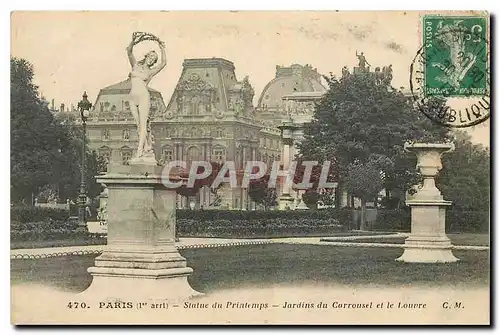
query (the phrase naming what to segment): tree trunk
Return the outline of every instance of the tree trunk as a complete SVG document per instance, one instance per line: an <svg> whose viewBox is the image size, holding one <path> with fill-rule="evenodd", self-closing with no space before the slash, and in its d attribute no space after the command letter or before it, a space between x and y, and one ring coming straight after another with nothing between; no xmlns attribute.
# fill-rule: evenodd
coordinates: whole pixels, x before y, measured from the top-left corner
<svg viewBox="0 0 500 335"><path fill-rule="evenodd" d="M335 208L341 208L342 204L342 187L341 183L338 183L338 185L335 189Z"/></svg>
<svg viewBox="0 0 500 335"><path fill-rule="evenodd" d="M362 198L361 201L361 219L360 230L367 230L366 223L366 200Z"/></svg>

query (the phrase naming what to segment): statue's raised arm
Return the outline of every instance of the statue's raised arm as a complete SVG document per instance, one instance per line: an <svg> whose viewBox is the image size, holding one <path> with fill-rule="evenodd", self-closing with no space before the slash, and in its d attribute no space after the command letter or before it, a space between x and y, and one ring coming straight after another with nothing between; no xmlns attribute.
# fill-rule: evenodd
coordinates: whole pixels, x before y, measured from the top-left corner
<svg viewBox="0 0 500 335"><path fill-rule="evenodd" d="M134 67L136 63L136 60L133 53L133 47L136 45L135 36L133 36L132 40L129 44L126 49L129 60L131 66Z"/></svg>
<svg viewBox="0 0 500 335"><path fill-rule="evenodd" d="M156 75L158 73L165 67L167 62L166 59L166 54L165 47L163 43L158 43L160 48L161 53L161 57L160 64L153 68L152 71L152 76Z"/></svg>

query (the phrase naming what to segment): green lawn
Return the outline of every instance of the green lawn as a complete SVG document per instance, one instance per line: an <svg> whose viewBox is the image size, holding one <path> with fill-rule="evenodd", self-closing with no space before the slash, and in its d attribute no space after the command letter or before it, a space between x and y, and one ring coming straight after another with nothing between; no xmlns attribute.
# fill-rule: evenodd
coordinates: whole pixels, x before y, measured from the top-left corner
<svg viewBox="0 0 500 335"><path fill-rule="evenodd" d="M489 241L490 239L489 234L456 233L458 234L447 234L451 241L455 245L483 246L489 246ZM343 240L339 239L331 240L336 242L363 243L377 243L400 244L404 244L406 237L399 237L394 237L368 238L362 238L354 240L348 239ZM328 238L324 238L323 240L328 241Z"/></svg>
<svg viewBox="0 0 500 335"><path fill-rule="evenodd" d="M319 284L388 285L415 285L420 284L470 286L476 285L483 286L489 285L489 253L484 251L457 251L453 253L462 261L450 264L406 264L393 261L402 254L402 249L390 248L335 247L316 245L302 245L270 244L246 246L182 250L181 254L188 259L188 265L195 270L189 280L194 289L203 292L260 285L315 283ZM94 256L69 256L53 258L30 260L11 260L11 278L12 284L29 282L47 285L74 292L82 291L90 285L91 277L87 272L87 268L93 265Z"/></svg>

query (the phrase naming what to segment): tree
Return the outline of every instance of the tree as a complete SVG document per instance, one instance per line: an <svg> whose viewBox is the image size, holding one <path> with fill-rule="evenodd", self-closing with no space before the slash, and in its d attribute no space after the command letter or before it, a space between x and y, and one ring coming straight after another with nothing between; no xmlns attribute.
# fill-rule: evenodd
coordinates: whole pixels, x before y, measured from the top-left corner
<svg viewBox="0 0 500 335"><path fill-rule="evenodd" d="M308 189L302 194L302 198L303 202L307 205L307 207L314 209L317 209L318 203L320 199L320 195L318 191L313 189Z"/></svg>
<svg viewBox="0 0 500 335"><path fill-rule="evenodd" d="M222 184L216 188L212 188L211 186L214 182L218 174L222 167L222 164L215 162L210 162L211 166L211 172L206 178L200 179L195 180L193 187L188 187L187 185L183 185L176 189L176 193L182 196L189 197L194 197L199 193L200 189L206 186L210 187L210 192L214 195L214 203L220 199L217 194L217 190L221 187ZM185 178L189 178L189 174L190 168L189 168L181 172L181 177ZM204 173L205 169L202 165L197 168L197 174L201 174ZM225 175L228 176L228 174Z"/></svg>
<svg viewBox="0 0 500 335"><path fill-rule="evenodd" d="M366 230L366 202L376 197L383 187L383 180L380 168L380 163L376 158L372 158L365 164L357 163L359 164L351 164L345 182L346 190L361 200L361 230Z"/></svg>
<svg viewBox="0 0 500 335"><path fill-rule="evenodd" d="M339 185L343 188L351 166L359 164L364 166L375 154L384 165L378 164L383 177L383 186L386 190L387 195L396 194L400 196L405 193L392 191L405 190L415 179L415 169L416 159L403 150L404 143L409 140L420 141L442 141L446 139L449 132L448 128L433 123L401 92L385 84L378 84L373 76L361 74L357 75L347 75L339 79L332 76L326 79L330 88L316 106L312 121L305 126L304 139L299 145L301 159L316 160L320 162L327 160L335 163ZM433 110L443 105L443 101L431 100L427 107ZM339 207L340 196L336 196L336 200Z"/></svg>
<svg viewBox="0 0 500 335"><path fill-rule="evenodd" d="M488 149L481 145L473 144L469 135L462 131L457 131L455 135L455 151L443 155L442 160L443 168L438 175L437 180L437 186L441 191L444 199L453 201L453 207L461 210L476 211L488 211L490 207L490 154Z"/></svg>
<svg viewBox="0 0 500 335"><path fill-rule="evenodd" d="M77 123L77 114L59 112L55 115L49 111L47 102L39 96L38 89L33 83L34 71L33 66L25 59L11 58L11 197L13 202L31 202L31 198L41 192L46 193L49 188L56 193L59 200L74 199L78 195L80 184L80 176L82 137L82 127ZM103 161L93 152L86 150L86 183L88 195L92 198L100 193L100 186L96 182L94 177L103 171Z"/></svg>
<svg viewBox="0 0 500 335"><path fill-rule="evenodd" d="M297 191L302 189L297 187L298 184L310 182L311 187L307 188L302 195L302 199L308 207L316 209L319 201L321 201L325 204L331 204L331 201L334 197L331 189L320 188L319 184L323 168L323 166L319 164L312 166L311 173L309 180L304 180L307 179L305 175L306 165L303 164L305 160L298 159L293 180L294 185L293 189ZM329 169L326 173L327 176L326 181L330 183L337 181L337 170L330 163Z"/></svg>
<svg viewBox="0 0 500 335"><path fill-rule="evenodd" d="M263 206L265 210L266 210L277 205L277 193L275 188L270 188L268 185L270 176L271 175L267 174L262 177L258 179L250 180L248 188L248 195L252 201L259 205Z"/></svg>
<svg viewBox="0 0 500 335"><path fill-rule="evenodd" d="M30 202L32 197L44 186L57 180L57 175L54 174L54 169L61 157L61 131L48 108L48 104L39 96L38 89L33 83L34 72L32 64L23 59L11 58L10 64L11 68L11 197L14 202L23 201Z"/></svg>

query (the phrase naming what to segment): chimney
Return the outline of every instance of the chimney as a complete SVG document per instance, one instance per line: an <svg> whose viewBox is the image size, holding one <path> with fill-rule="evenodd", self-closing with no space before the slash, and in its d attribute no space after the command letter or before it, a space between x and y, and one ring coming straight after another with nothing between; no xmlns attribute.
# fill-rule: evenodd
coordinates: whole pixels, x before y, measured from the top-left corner
<svg viewBox="0 0 500 335"><path fill-rule="evenodd" d="M60 105L60 112L64 112L65 106L64 102L63 104L62 102Z"/></svg>

